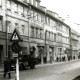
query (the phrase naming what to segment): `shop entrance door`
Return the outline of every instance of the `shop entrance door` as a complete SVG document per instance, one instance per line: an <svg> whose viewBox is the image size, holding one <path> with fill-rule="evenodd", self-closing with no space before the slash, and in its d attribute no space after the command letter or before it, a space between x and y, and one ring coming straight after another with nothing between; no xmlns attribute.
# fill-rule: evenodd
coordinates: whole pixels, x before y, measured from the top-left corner
<svg viewBox="0 0 80 80"><path fill-rule="evenodd" d="M3 45L0 45L0 62L2 62L2 55L3 49Z"/></svg>

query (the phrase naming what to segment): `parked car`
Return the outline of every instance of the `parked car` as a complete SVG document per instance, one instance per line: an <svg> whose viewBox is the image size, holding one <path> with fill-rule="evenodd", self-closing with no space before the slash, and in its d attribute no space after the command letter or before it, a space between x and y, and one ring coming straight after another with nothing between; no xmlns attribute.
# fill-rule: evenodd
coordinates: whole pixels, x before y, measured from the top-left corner
<svg viewBox="0 0 80 80"><path fill-rule="evenodd" d="M26 68L34 69L36 64L36 58L32 57L34 56L28 55L20 55L19 58L19 68L20 72L22 70L28 69ZM15 70L16 68L16 58L12 59L11 60L11 70Z"/></svg>

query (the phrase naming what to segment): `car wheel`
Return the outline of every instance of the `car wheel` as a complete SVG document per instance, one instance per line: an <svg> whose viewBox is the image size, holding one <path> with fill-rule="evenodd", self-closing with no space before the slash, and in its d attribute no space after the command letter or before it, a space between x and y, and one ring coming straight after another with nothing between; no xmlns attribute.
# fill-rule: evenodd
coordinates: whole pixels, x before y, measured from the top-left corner
<svg viewBox="0 0 80 80"><path fill-rule="evenodd" d="M30 69L35 69L35 65L30 65Z"/></svg>
<svg viewBox="0 0 80 80"><path fill-rule="evenodd" d="M22 71L23 67L24 66L20 65L19 70Z"/></svg>

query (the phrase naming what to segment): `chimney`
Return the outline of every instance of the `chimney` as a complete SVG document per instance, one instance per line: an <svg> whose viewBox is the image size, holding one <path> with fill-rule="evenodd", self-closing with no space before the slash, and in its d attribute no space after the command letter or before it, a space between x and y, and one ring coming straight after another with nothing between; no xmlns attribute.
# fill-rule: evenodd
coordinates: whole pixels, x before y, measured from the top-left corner
<svg viewBox="0 0 80 80"><path fill-rule="evenodd" d="M33 4L35 7L35 4L36 0L33 0Z"/></svg>
<svg viewBox="0 0 80 80"><path fill-rule="evenodd" d="M34 1L35 0L29 0L29 3L33 5Z"/></svg>

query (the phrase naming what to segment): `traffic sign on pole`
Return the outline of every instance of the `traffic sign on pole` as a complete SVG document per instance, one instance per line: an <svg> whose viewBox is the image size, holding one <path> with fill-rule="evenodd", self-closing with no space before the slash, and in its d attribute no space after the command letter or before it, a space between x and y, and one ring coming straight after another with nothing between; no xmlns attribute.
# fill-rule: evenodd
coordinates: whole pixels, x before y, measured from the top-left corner
<svg viewBox="0 0 80 80"><path fill-rule="evenodd" d="M20 35L19 31L15 28L12 35L10 39L11 42L19 42L23 41L22 37Z"/></svg>
<svg viewBox="0 0 80 80"><path fill-rule="evenodd" d="M11 47L12 51L18 54L17 58L16 69L16 79L19 80L19 61L18 56L19 58L19 52L21 51L21 47L18 42L19 42L23 41L22 37L20 35L19 31L15 28L12 35L10 39L11 43L12 41L13 43Z"/></svg>
<svg viewBox="0 0 80 80"><path fill-rule="evenodd" d="M14 42L11 47L12 51L18 53L21 51L21 46L17 43L19 42Z"/></svg>

